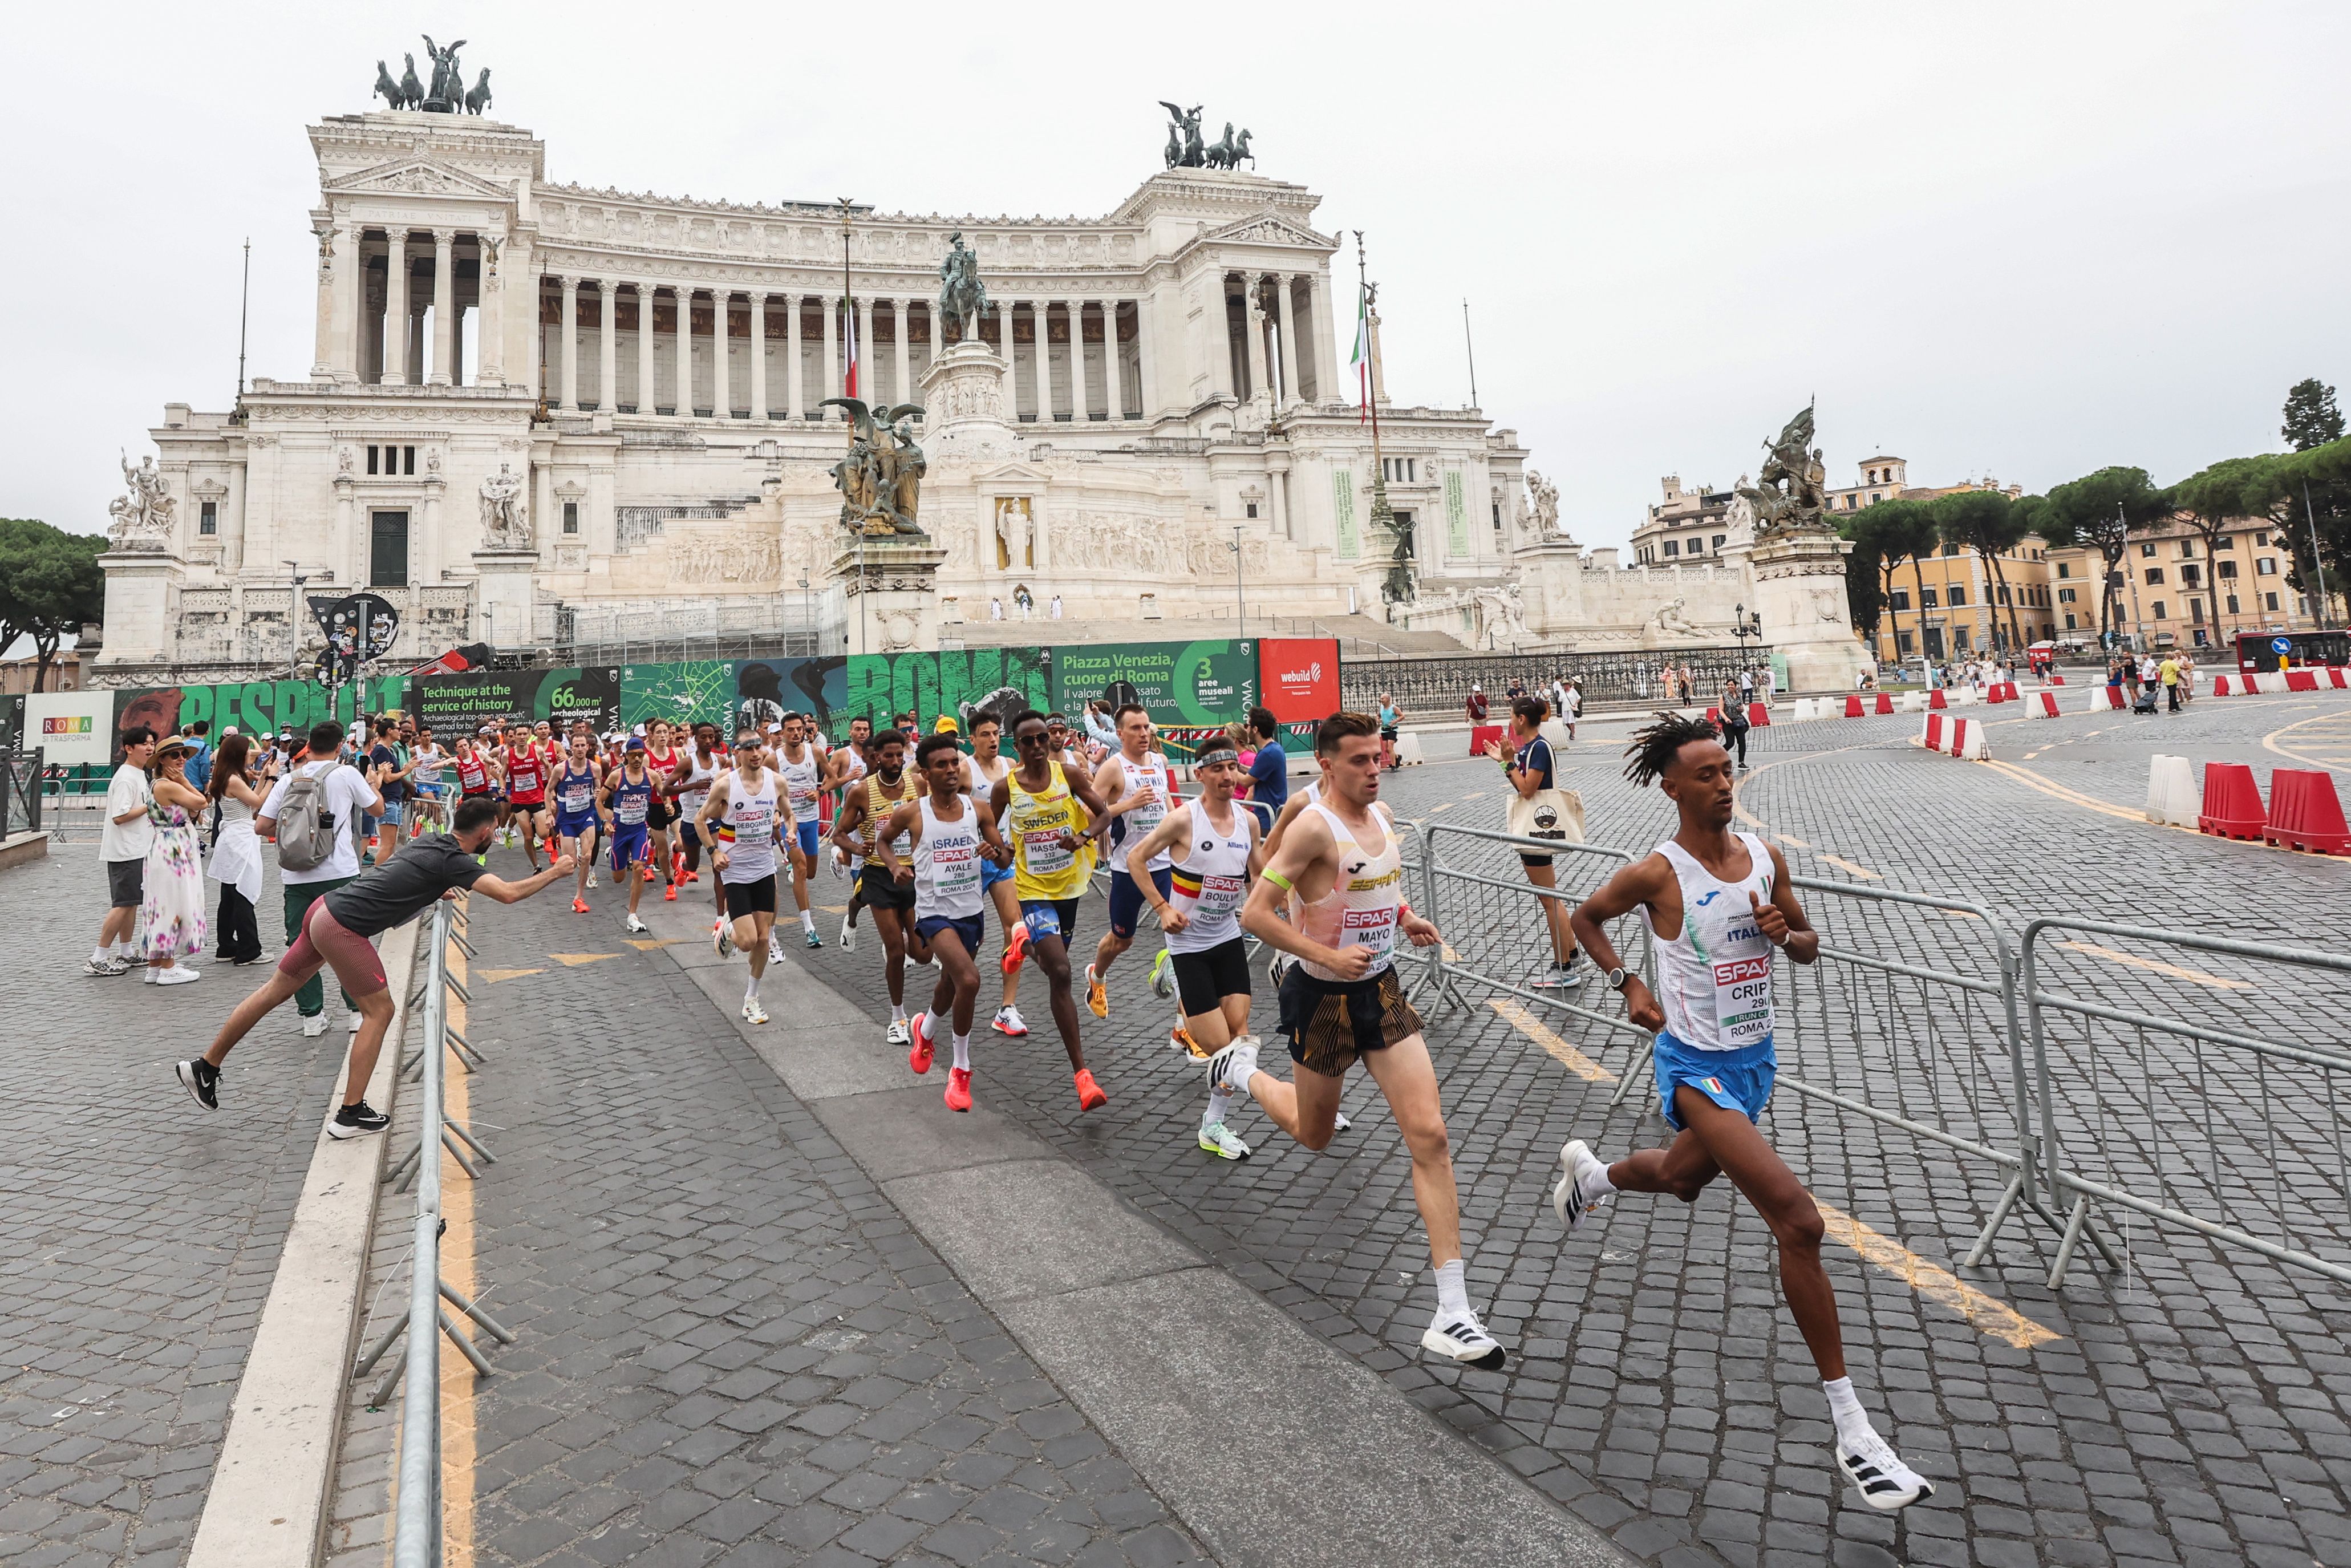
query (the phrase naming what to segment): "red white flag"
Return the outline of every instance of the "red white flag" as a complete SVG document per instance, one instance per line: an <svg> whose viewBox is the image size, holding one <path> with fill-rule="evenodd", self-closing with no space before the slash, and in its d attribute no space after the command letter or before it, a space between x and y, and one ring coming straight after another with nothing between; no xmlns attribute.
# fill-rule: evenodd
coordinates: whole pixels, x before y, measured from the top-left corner
<svg viewBox="0 0 2351 1568"><path fill-rule="evenodd" d="M856 317L853 303L844 300L843 334L845 375L843 396L853 399L859 396L859 349L856 328Z"/></svg>

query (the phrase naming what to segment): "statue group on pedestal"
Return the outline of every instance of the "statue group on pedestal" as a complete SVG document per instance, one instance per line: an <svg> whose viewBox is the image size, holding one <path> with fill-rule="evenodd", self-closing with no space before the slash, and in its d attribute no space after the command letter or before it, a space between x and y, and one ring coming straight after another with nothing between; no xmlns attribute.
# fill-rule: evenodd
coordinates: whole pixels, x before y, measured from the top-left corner
<svg viewBox="0 0 2351 1568"><path fill-rule="evenodd" d="M927 468L927 459L912 434L911 421L923 416L923 407L910 402L875 410L858 398L828 398L820 406L840 406L847 410L853 432L849 453L829 470L843 497L841 522L846 530L862 536L924 536L918 519L920 482Z"/></svg>
<svg viewBox="0 0 2351 1568"><path fill-rule="evenodd" d="M1255 162L1249 145L1251 132L1244 128L1236 133L1232 121L1226 122L1223 139L1214 144L1205 144L1199 125L1204 106L1195 106L1187 110L1172 102L1159 100L1172 117L1165 155L1166 168L1198 167L1234 169L1246 158L1255 169Z"/></svg>
<svg viewBox="0 0 2351 1568"><path fill-rule="evenodd" d="M457 40L444 48L436 47L429 35L423 37L432 66L430 88L419 82L413 53L405 55L405 76L395 82L383 60L379 58L379 77L372 91L384 99L392 110L422 110L432 112L483 114L491 104L488 68L483 68L474 89L465 89L458 61L458 51L467 40Z"/></svg>
<svg viewBox="0 0 2351 1568"><path fill-rule="evenodd" d="M989 306L987 292L977 274L976 255L965 246L959 229L951 235L948 251L940 267L942 285L937 309L939 319L953 332L957 342L977 340L980 323Z"/></svg>
<svg viewBox="0 0 2351 1568"><path fill-rule="evenodd" d="M1753 486L1740 485L1735 492L1748 502L1752 513L1757 538L1782 532L1829 531L1833 527L1823 518L1825 504L1825 466L1820 451L1813 444L1815 429L1814 407L1809 405L1791 419L1776 439L1767 444L1770 455Z"/></svg>
<svg viewBox="0 0 2351 1568"><path fill-rule="evenodd" d="M479 490L484 549L487 550L530 550L533 547L528 511L522 498L526 484L525 477L512 474L509 465L502 463L497 474L485 478Z"/></svg>
<svg viewBox="0 0 2351 1568"><path fill-rule="evenodd" d="M112 520L108 528L109 542L114 549L159 549L168 541L177 502L168 492L168 480L157 468L152 456L143 457L135 467L124 454L120 462L129 494L110 501L108 510Z"/></svg>

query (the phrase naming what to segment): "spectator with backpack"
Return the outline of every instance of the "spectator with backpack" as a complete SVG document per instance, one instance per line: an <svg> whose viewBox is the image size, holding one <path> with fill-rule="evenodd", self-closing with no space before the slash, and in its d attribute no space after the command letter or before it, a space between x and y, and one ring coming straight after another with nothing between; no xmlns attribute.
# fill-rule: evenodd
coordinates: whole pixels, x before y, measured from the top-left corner
<svg viewBox="0 0 2351 1568"><path fill-rule="evenodd" d="M344 727L330 718L313 727L308 735L308 759L294 765L269 792L255 826L258 834L277 841L286 940L290 947L300 938L313 902L357 878L360 870L352 828L366 816L382 811L382 798L361 772L339 758ZM314 972L295 993L304 1036L313 1038L326 1031L323 987ZM360 1020L356 1003L347 991L342 998L355 1030Z"/></svg>

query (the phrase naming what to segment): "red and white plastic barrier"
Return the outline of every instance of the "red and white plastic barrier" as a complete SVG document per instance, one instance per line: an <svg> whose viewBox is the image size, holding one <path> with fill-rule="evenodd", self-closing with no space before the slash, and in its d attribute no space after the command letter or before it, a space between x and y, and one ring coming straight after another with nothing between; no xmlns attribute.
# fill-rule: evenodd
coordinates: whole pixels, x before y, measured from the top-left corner
<svg viewBox="0 0 2351 1568"><path fill-rule="evenodd" d="M1984 760L1990 756L1982 721L1949 716L1930 710L1923 716L1921 734L1912 743L1928 751L1946 754L1963 760Z"/></svg>
<svg viewBox="0 0 2351 1568"><path fill-rule="evenodd" d="M2055 692L2043 689L2033 694L2033 701L2027 706L2032 716L2054 718L2061 716Z"/></svg>

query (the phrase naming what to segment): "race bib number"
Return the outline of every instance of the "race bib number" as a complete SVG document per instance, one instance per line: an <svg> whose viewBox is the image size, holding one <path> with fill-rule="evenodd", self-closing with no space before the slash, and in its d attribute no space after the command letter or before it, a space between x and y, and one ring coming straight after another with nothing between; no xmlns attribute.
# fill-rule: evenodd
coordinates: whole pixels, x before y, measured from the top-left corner
<svg viewBox="0 0 2351 1568"><path fill-rule="evenodd" d="M943 898L963 894L976 888L981 876L976 843L961 842L935 844L931 852L930 867L933 889Z"/></svg>
<svg viewBox="0 0 2351 1568"><path fill-rule="evenodd" d="M615 815L617 821L625 825L640 825L648 818L649 797L642 794L622 797L617 803Z"/></svg>
<svg viewBox="0 0 2351 1568"><path fill-rule="evenodd" d="M1232 913L1241 906L1247 880L1239 876L1211 875L1203 878L1195 905L1196 914L1214 917L1219 917Z"/></svg>
<svg viewBox="0 0 2351 1568"><path fill-rule="evenodd" d="M1720 1037L1727 1046L1741 1047L1757 1043L1772 1032L1771 976L1772 961L1768 956L1718 961L1713 967L1716 1018Z"/></svg>
<svg viewBox="0 0 2351 1568"><path fill-rule="evenodd" d="M1393 949L1398 918L1397 907L1390 905L1381 908L1347 910L1343 913L1339 947L1361 946L1369 950L1375 969Z"/></svg>
<svg viewBox="0 0 2351 1568"><path fill-rule="evenodd" d="M589 809L593 794L593 784L573 782L566 785L563 793L563 801L566 810L574 813L583 812Z"/></svg>
<svg viewBox="0 0 2351 1568"><path fill-rule="evenodd" d="M1068 870L1075 862L1075 852L1061 844L1061 841L1067 829L1057 827L1031 830L1022 835L1024 862L1031 874L1047 876Z"/></svg>

